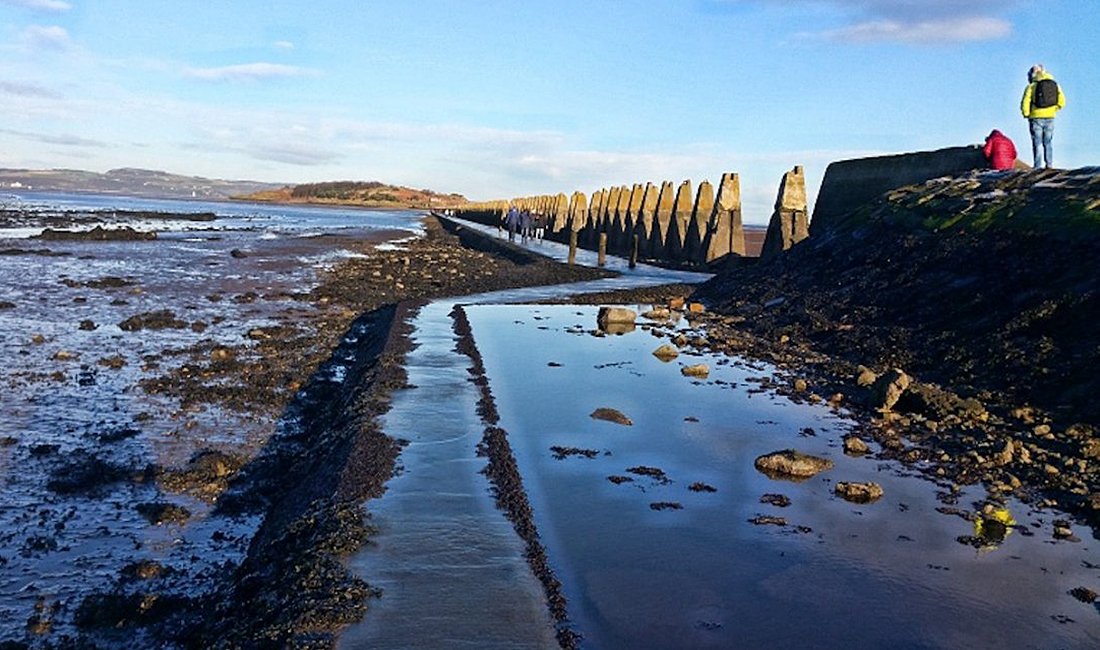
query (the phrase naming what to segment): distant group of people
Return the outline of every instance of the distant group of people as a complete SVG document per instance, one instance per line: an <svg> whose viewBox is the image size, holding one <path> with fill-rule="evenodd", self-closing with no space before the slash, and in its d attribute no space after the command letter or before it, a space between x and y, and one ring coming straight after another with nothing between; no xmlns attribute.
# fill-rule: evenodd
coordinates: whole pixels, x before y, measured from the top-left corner
<svg viewBox="0 0 1100 650"><path fill-rule="evenodd" d="M1055 116L1066 104L1065 96L1060 86L1042 65L1036 64L1028 72L1028 82L1021 101L1021 112L1024 118L1028 120L1032 144L1034 168L1049 168L1053 166L1053 133ZM999 130L994 129L986 139L982 150L991 168L998 170L1008 170L1014 168L1017 156L1017 151L1012 141Z"/></svg>
<svg viewBox="0 0 1100 650"><path fill-rule="evenodd" d="M509 241L515 241L517 231L521 237L521 243L526 244L530 236L539 241L543 240L545 229L545 215L537 212L533 213L528 208L520 209L511 204L503 219L503 223L509 234Z"/></svg>

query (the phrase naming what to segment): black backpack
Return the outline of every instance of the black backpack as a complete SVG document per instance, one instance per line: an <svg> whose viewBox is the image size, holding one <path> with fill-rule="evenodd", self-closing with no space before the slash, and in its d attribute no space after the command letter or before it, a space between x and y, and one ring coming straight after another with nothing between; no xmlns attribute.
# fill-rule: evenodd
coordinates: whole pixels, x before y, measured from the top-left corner
<svg viewBox="0 0 1100 650"><path fill-rule="evenodd" d="M1035 83L1032 99L1032 106L1039 109L1052 107L1057 105L1059 91L1057 83L1052 79L1043 79Z"/></svg>

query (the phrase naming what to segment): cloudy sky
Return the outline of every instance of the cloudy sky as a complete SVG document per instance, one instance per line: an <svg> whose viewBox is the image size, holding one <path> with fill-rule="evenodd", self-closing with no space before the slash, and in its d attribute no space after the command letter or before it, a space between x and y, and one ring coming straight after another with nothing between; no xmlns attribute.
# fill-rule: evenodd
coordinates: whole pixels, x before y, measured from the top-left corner
<svg viewBox="0 0 1100 650"><path fill-rule="evenodd" d="M727 170L741 173L747 222L765 223L783 170L803 164L812 194L830 160L977 143L994 127L1006 132L1029 160L1028 128L1018 109L1028 67L1041 61L1063 85L1070 105L1058 118L1055 136L1057 166L1100 165L1099 3L1095 0L538 0L234 0L0 0L0 167L106 169L140 167L210 177L294 183L324 180L376 180L487 199L665 180L716 180Z"/></svg>

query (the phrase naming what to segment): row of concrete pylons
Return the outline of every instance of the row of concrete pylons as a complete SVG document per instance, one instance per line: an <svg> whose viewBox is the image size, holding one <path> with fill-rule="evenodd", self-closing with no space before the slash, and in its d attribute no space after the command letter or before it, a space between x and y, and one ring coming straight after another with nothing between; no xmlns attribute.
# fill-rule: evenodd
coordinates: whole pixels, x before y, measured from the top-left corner
<svg viewBox="0 0 1100 650"><path fill-rule="evenodd" d="M686 179L676 187L672 182L636 184L597 190L590 196L578 191L569 196L563 193L468 204L455 211L459 217L488 225L500 225L510 206L542 216L548 238L566 242L576 233L577 245L595 251L602 243L610 254L675 264L701 266L721 261L731 256L745 257L746 249L739 178L737 173L724 173L716 192L711 184L704 180L693 193L692 181ZM808 217L804 175L801 165L784 174L761 254L762 258L771 257L808 236Z"/></svg>

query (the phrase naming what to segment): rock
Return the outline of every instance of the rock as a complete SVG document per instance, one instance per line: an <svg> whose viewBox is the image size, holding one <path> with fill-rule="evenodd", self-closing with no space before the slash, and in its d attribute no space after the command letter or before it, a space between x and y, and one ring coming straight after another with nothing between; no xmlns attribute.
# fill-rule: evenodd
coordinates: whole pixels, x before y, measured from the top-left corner
<svg viewBox="0 0 1100 650"><path fill-rule="evenodd" d="M838 482L835 487L836 494L848 501L856 503L869 503L877 500L882 497L884 493L883 489L879 484L872 482L863 483L851 482Z"/></svg>
<svg viewBox="0 0 1100 650"><path fill-rule="evenodd" d="M594 410L590 415L591 418L601 420L607 421L626 426L631 426L633 423L631 419L618 410L611 408L602 407Z"/></svg>
<svg viewBox="0 0 1100 650"><path fill-rule="evenodd" d="M767 515L759 515L748 520L751 523L755 525L767 525L786 526L788 523L786 519L782 517Z"/></svg>
<svg viewBox="0 0 1100 650"><path fill-rule="evenodd" d="M239 249L234 248L230 252L231 257L238 259L248 257L247 253Z"/></svg>
<svg viewBox="0 0 1100 650"><path fill-rule="evenodd" d="M105 229L97 224L93 229L86 231L57 230L50 228L46 228L35 238L50 241L130 241L153 240L157 238L157 232L149 232L137 231L129 227L123 227L115 229Z"/></svg>
<svg viewBox="0 0 1100 650"><path fill-rule="evenodd" d="M870 452L869 446L861 439L855 436L851 436L844 439L843 447L846 454L857 456L864 455Z"/></svg>
<svg viewBox="0 0 1100 650"><path fill-rule="evenodd" d="M1053 535L1055 539L1073 541L1077 541L1078 539L1073 533L1070 523L1067 520L1053 520Z"/></svg>
<svg viewBox="0 0 1100 650"><path fill-rule="evenodd" d="M692 302L687 305L687 312L697 314L705 312L705 307L700 303L696 302Z"/></svg>
<svg viewBox="0 0 1100 650"><path fill-rule="evenodd" d="M1091 604L1095 603L1100 597L1096 592L1086 587L1080 586L1070 590L1069 594L1082 603Z"/></svg>
<svg viewBox="0 0 1100 650"><path fill-rule="evenodd" d="M664 485L671 483L665 472L659 468L648 466L636 466L626 469L627 472L641 476L645 476L650 478L659 484Z"/></svg>
<svg viewBox="0 0 1100 650"><path fill-rule="evenodd" d="M791 499L785 495L769 493L770 494L765 494L760 497L760 502L782 508L788 507L791 503Z"/></svg>
<svg viewBox="0 0 1100 650"><path fill-rule="evenodd" d="M630 309L619 307L608 307L604 306L599 308L597 319L598 326L603 329L610 324L632 324L636 321L637 317L636 313Z"/></svg>
<svg viewBox="0 0 1100 650"><path fill-rule="evenodd" d="M832 468L834 464L831 460L802 453L791 449L787 449L758 457L754 464L757 469L772 478L782 478L805 479Z"/></svg>
<svg viewBox="0 0 1100 650"><path fill-rule="evenodd" d="M1090 425L1083 423L1076 423L1066 428L1065 433L1069 438L1087 438L1091 436L1095 433L1095 428Z"/></svg>
<svg viewBox="0 0 1100 650"><path fill-rule="evenodd" d="M650 509L657 511L672 510L679 510L683 509L682 503L674 502L655 502L649 504Z"/></svg>
<svg viewBox="0 0 1100 650"><path fill-rule="evenodd" d="M702 482L695 482L689 485L688 489L693 492L699 492L712 493L717 492L717 489L710 485Z"/></svg>
<svg viewBox="0 0 1100 650"><path fill-rule="evenodd" d="M669 309L664 307L655 307L648 311L644 312L641 316L647 320L660 321L668 321L671 317L671 313Z"/></svg>
<svg viewBox="0 0 1100 650"><path fill-rule="evenodd" d="M680 353L678 348L673 345L667 343L660 346L651 353L662 361L670 361L678 357Z"/></svg>
<svg viewBox="0 0 1100 650"><path fill-rule="evenodd" d="M190 511L184 507L175 504L155 502L138 504L135 509L147 520L154 525L162 525L168 523L185 523L191 516Z"/></svg>
<svg viewBox="0 0 1100 650"><path fill-rule="evenodd" d="M808 388L807 380L800 378L794 380L792 387L795 391L800 392L805 392Z"/></svg>
<svg viewBox="0 0 1100 650"><path fill-rule="evenodd" d="M681 297L675 297L669 299L668 304L669 309L674 310L682 310L685 304L685 299Z"/></svg>
<svg viewBox="0 0 1100 650"><path fill-rule="evenodd" d="M1100 438L1093 438L1083 443L1081 449L1081 454L1087 459L1095 459L1100 460Z"/></svg>
<svg viewBox="0 0 1100 650"><path fill-rule="evenodd" d="M78 354L64 350L60 350L54 354L52 358L57 361L71 361L79 358Z"/></svg>
<svg viewBox="0 0 1100 650"><path fill-rule="evenodd" d="M84 319L79 324L78 329L82 331L92 331L96 330L98 326L93 321L89 319Z"/></svg>
<svg viewBox="0 0 1100 650"><path fill-rule="evenodd" d="M866 388L872 386L878 377L876 373L864 366L860 365L857 370L857 375L856 382L858 386Z"/></svg>
<svg viewBox="0 0 1100 650"><path fill-rule="evenodd" d="M137 331L143 329L157 330L162 329L183 329L188 327L187 323L177 318L171 310L159 310L135 315L119 323L120 330L129 331Z"/></svg>
<svg viewBox="0 0 1100 650"><path fill-rule="evenodd" d="M882 376L878 377L871 386L870 407L884 411L891 410L911 383L910 377L902 370L894 368L885 372Z"/></svg>
<svg viewBox="0 0 1100 650"><path fill-rule="evenodd" d="M211 360L215 362L230 360L235 356L235 352L231 348L223 347L216 347L211 351L210 356Z"/></svg>
<svg viewBox="0 0 1100 650"><path fill-rule="evenodd" d="M704 363L686 366L681 368L681 372L684 376L695 377L707 377L709 374L709 366Z"/></svg>
<svg viewBox="0 0 1100 650"><path fill-rule="evenodd" d="M956 394L933 385L915 382L911 382L893 408L900 412L918 414L933 420L944 420L951 416L966 420L986 421L989 417L983 404L974 398L962 399Z"/></svg>
<svg viewBox="0 0 1100 650"><path fill-rule="evenodd" d="M8 301L0 301L0 309L12 309L16 307L15 303Z"/></svg>

